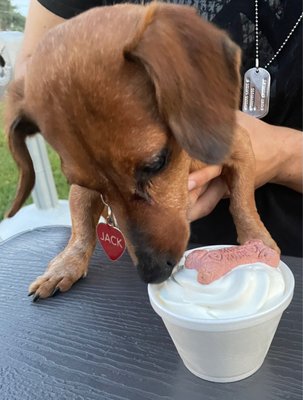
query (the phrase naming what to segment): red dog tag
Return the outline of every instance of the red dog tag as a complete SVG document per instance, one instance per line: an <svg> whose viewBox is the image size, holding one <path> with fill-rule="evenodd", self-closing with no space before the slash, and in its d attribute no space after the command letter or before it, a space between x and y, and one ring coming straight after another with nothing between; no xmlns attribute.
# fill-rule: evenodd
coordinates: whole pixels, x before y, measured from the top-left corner
<svg viewBox="0 0 303 400"><path fill-rule="evenodd" d="M117 228L113 226L106 223L99 223L97 226L97 235L100 243L103 248L109 259L113 261L117 260L121 257L125 250L126 245L125 244L125 240L123 235L121 231Z"/></svg>

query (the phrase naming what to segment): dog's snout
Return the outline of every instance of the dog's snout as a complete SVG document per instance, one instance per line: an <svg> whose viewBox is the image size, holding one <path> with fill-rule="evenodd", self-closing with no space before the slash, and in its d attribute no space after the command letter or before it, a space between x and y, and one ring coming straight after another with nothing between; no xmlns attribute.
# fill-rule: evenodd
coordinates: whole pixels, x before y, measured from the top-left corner
<svg viewBox="0 0 303 400"><path fill-rule="evenodd" d="M151 257L145 254L145 255L141 254L138 258L137 270L140 277L145 283L160 283L168 279L171 274L176 262L172 257L160 256L155 257Z"/></svg>

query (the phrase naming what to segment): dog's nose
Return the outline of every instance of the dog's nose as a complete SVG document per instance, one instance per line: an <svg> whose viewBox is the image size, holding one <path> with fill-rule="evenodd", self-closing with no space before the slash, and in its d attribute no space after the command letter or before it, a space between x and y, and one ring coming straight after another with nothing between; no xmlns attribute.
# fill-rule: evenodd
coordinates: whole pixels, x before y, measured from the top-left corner
<svg viewBox="0 0 303 400"><path fill-rule="evenodd" d="M176 263L171 257L159 257L159 256L155 258L145 255L138 257L138 261L137 267L138 273L141 279L146 283L160 283L164 281L169 278Z"/></svg>

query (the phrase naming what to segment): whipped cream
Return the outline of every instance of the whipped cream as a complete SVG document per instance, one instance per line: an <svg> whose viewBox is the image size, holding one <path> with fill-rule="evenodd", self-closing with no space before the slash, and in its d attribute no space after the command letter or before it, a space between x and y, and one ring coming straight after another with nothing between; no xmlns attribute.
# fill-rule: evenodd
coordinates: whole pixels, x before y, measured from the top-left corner
<svg viewBox="0 0 303 400"><path fill-rule="evenodd" d="M237 318L256 314L267 310L279 303L285 291L285 282L280 267L274 268L262 263L247 264L238 266L219 279L209 284L202 284L197 281L197 270L185 268L182 262L176 267L170 278L163 283L157 285L156 295L160 304L161 304L167 309L178 315L190 318L207 319L220 319Z"/></svg>

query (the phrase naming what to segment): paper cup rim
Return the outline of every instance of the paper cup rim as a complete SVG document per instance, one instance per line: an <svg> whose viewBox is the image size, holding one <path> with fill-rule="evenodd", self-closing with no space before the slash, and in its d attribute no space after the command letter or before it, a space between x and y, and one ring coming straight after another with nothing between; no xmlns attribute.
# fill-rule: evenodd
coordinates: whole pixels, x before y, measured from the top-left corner
<svg viewBox="0 0 303 400"><path fill-rule="evenodd" d="M280 260L278 267L279 267L283 275L285 283L285 289L283 297L277 304L264 311L259 312L255 314L242 317L236 317L220 319L212 319L192 318L179 315L170 310L166 309L162 304L158 302L155 294L157 285L155 284L148 284L148 295L152 306L156 313L166 320L176 325L182 326L191 329L207 331L223 331L239 329L257 325L267 320L274 318L279 314L282 314L289 305L292 299L295 285L294 275L288 266L284 262ZM217 246L208 246L195 248L185 252L184 256L195 250L214 248L230 247L226 245L219 245Z"/></svg>

